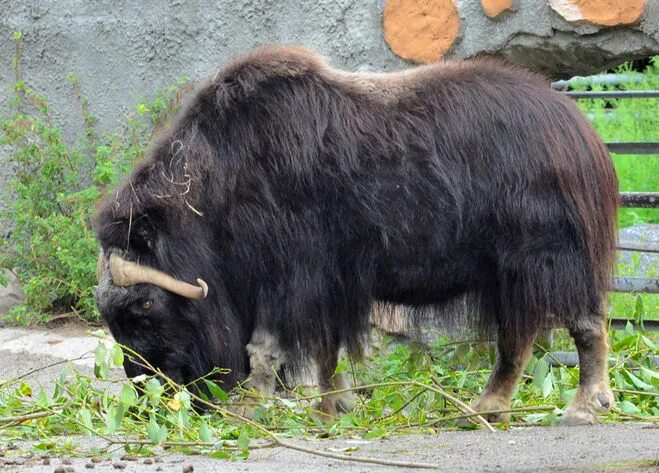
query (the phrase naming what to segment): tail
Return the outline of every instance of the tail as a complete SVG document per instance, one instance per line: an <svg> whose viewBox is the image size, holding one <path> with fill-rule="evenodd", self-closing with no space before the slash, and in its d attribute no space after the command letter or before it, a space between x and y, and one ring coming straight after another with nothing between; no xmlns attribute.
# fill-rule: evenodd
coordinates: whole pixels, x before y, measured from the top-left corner
<svg viewBox="0 0 659 473"><path fill-rule="evenodd" d="M555 117L554 123L563 125L557 132L561 134L561 138L557 144L565 149L549 154L552 158L570 156L575 158L568 166L557 160L551 162L566 200L574 206L574 210L580 219L598 291L602 295L611 289L616 253L617 231L617 214L619 206L619 194L617 177L607 148L595 130L568 97L560 97L564 101L568 101L562 117Z"/></svg>

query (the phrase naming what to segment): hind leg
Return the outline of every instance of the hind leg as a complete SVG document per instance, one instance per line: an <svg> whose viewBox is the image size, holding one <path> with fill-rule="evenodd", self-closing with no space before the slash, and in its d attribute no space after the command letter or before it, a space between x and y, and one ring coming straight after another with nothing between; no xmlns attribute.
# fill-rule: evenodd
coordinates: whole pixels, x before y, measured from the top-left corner
<svg viewBox="0 0 659 473"><path fill-rule="evenodd" d="M350 388L350 386L343 373L335 374L338 361L338 348L319 353L316 357L316 361L318 365L318 377L319 389L322 395L320 403L315 407L321 412L324 420L330 420L337 417L340 412L344 413L352 410L354 406L353 393L349 391L341 393L322 394L332 391Z"/></svg>
<svg viewBox="0 0 659 473"><path fill-rule="evenodd" d="M608 349L607 334L604 319L581 327L573 327L569 328L570 333L574 339L578 353L580 372L579 386L576 396L569 404L562 424L567 425L597 424L597 414L607 412L614 404L614 397L609 384L608 371Z"/></svg>
<svg viewBox="0 0 659 473"><path fill-rule="evenodd" d="M471 406L476 412L481 412L510 409L511 399L523 371L531 356L536 333L525 335L522 339L514 337L499 328L497 340L497 357L495 365L484 390ZM493 422L509 421L510 413L486 415L487 420Z"/></svg>

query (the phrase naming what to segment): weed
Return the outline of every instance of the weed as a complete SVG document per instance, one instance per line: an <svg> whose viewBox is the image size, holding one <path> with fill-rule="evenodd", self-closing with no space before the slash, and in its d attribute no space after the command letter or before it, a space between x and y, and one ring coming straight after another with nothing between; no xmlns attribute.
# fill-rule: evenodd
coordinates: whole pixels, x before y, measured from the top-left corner
<svg viewBox="0 0 659 473"><path fill-rule="evenodd" d="M77 77L70 73L67 78L74 96L80 105L84 119L83 128L73 145L69 144L58 127L53 124L47 100L35 92L22 78L20 69L21 35L15 34L16 54L14 62L15 81L13 86L12 115L0 120L0 144L13 150L8 158L15 171L15 178L8 187L7 206L0 214L0 221L13 223L8 239L0 239L0 268L16 272L26 294L26 301L5 317L10 321L21 324L38 322L68 315L89 319L99 318L94 302L94 292L97 245L90 223L97 202L102 194L141 159L154 130L166 124L177 108L183 93L187 88L187 80L183 79L174 87L158 90L154 102L139 104L136 113L131 114L120 131L112 135L99 135L95 127L96 119L90 112L88 101L81 92Z"/></svg>

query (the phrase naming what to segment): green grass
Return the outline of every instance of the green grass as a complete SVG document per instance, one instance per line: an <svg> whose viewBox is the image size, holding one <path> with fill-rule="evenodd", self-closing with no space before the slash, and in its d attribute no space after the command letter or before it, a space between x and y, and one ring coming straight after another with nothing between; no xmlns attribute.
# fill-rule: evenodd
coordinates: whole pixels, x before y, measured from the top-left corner
<svg viewBox="0 0 659 473"><path fill-rule="evenodd" d="M606 142L640 142L659 141L659 98L644 99L590 100L578 100L579 106L588 117ZM659 155L614 155L612 156L617 173L621 191L652 192L659 192ZM592 90L659 90L659 56L655 56L642 75L642 80L637 83L629 83L622 86L592 87ZM640 223L659 223L659 209L621 209L619 222L620 228ZM617 70L621 73L631 73L629 66L622 66ZM575 87L575 89L584 89L584 85Z"/></svg>

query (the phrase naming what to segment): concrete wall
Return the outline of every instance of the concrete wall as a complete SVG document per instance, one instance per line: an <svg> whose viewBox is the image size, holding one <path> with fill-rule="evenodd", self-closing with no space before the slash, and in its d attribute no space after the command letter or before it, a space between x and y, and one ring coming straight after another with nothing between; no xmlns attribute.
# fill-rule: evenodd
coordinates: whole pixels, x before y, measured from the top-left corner
<svg viewBox="0 0 659 473"><path fill-rule="evenodd" d="M69 129L80 123L80 115L65 77L68 72L75 72L103 129L112 129L120 124L123 116L135 107L139 97L152 95L157 85L172 85L182 74L195 79L209 75L232 58L254 47L273 42L307 44L329 56L334 64L352 69L382 69L403 68L405 64L393 54L383 40L380 26L383 1L328 0L300 1L245 0L169 0L165 1L63 0L43 2L22 2L14 0L0 0L0 11L4 12L0 25L0 80L4 90L11 79L11 62L14 49L12 31L23 30L23 74L29 84L48 97L56 120ZM0 97L5 103L7 94L3 92Z"/></svg>

